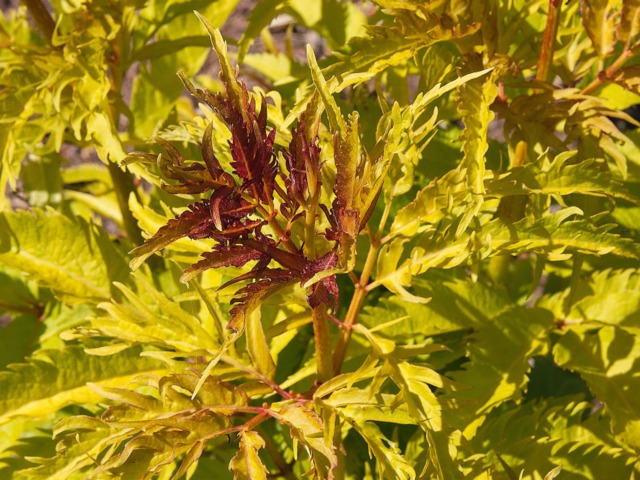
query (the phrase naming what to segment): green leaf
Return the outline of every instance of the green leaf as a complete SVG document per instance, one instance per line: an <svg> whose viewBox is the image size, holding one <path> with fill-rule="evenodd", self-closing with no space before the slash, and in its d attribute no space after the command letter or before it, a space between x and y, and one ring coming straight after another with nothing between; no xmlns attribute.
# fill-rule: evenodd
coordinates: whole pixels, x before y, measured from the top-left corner
<svg viewBox="0 0 640 480"><path fill-rule="evenodd" d="M385 437L375 423L371 422L353 422L352 425L365 440L370 449L377 461L376 468L381 478L400 480L416 479L416 474L414 469L401 454L396 444Z"/></svg>
<svg viewBox="0 0 640 480"><path fill-rule="evenodd" d="M134 117L133 130L138 138L151 138L165 123L183 92L183 85L174 72L181 71L188 77L195 75L206 61L209 51L210 41L206 35L187 35L197 31L200 24L193 12L196 8L206 17L211 18L215 27L221 27L237 3L237 0L219 0L214 2L195 1L183 2L167 2L165 18L169 20L158 26L153 43L147 43L132 54L131 62L141 61L140 72L134 79L132 88L131 111Z"/></svg>
<svg viewBox="0 0 640 480"><path fill-rule="evenodd" d="M553 349L555 361L561 366L579 373L585 380L596 398L604 403L613 421L613 431L622 441L636 449L640 448L640 399L633 392L640 390L640 377L633 374L640 366L640 338L614 326L605 326L596 331L592 331L578 327L573 328L565 333Z"/></svg>
<svg viewBox="0 0 640 480"><path fill-rule="evenodd" d="M541 194L564 195L576 194L599 196L608 196L626 200L637 205L640 201L629 193L622 183L607 170L603 162L595 159L584 160L579 163L571 163L570 160L574 159L577 152L573 151L569 151L559 154L552 160L547 159L545 154L536 161L521 167L516 167L498 178L485 180L487 194L491 196Z"/></svg>
<svg viewBox="0 0 640 480"><path fill-rule="evenodd" d="M28 193L29 203L32 207L42 208L48 205L54 207L61 204L63 199L62 188L63 188L61 172L62 158L52 155L44 157L30 157L28 161L23 165L21 172L21 177L23 182L24 190Z"/></svg>
<svg viewBox="0 0 640 480"><path fill-rule="evenodd" d="M213 332L206 332L198 318L181 308L179 304L171 300L159 291L140 274L136 274L135 278L139 288L139 294L121 284L117 284L125 299L121 302L102 303L98 306L104 313L91 320L91 328L87 333L92 335L109 337L132 345L143 344L161 346L174 351L191 352L202 350L217 351L219 343L212 337Z"/></svg>
<svg viewBox="0 0 640 480"><path fill-rule="evenodd" d="M498 93L498 88L494 74L483 78L476 78L461 85L458 91L459 97L458 109L464 124L462 150L464 154L459 166L460 170L466 171L467 177L467 183L472 195L472 203L458 226L456 236L460 235L467 227L473 218L479 211L484 200L483 196L485 192L484 183L485 164L486 162L485 155L488 149L487 137L489 125L494 118L494 114L490 108ZM482 67L481 62L471 62L467 66L478 70Z"/></svg>
<svg viewBox="0 0 640 480"><path fill-rule="evenodd" d="M583 24L592 43L599 57L603 58L612 51L616 42L616 26L617 8L614 7L618 2L610 0L591 0L581 3L582 7L581 11Z"/></svg>
<svg viewBox="0 0 640 480"><path fill-rule="evenodd" d="M32 340L40 326L38 317L24 314L15 316L7 325L0 324L0 369L6 369L8 364L17 363L22 361L32 353L36 346Z"/></svg>
<svg viewBox="0 0 640 480"><path fill-rule="evenodd" d="M515 471L522 471L527 475L541 478L556 466L562 466L564 475L595 479L611 477L620 478L632 477L635 469L637 474L637 456L617 443L610 431L610 419L602 409L591 414L592 406L590 402L580 401L570 395L521 404L512 404L493 415L478 431L474 443L479 446L484 442L491 442L504 461ZM483 470L487 470L487 462L500 468L500 462L496 455L490 453L484 460Z"/></svg>
<svg viewBox="0 0 640 480"><path fill-rule="evenodd" d="M298 441L310 449L312 461L316 474L320 478L333 478L331 473L336 466L338 459L330 439L325 441L324 431L324 427L320 418L315 412L305 405L297 403L286 403L276 412L272 413L280 422L289 427L292 438Z"/></svg>
<svg viewBox="0 0 640 480"><path fill-rule="evenodd" d="M507 224L498 219L489 223L483 231L485 238L491 242L491 248L511 252L518 252L525 248L529 251L546 252L550 254L551 259L558 255L561 259L565 250L574 251L594 255L604 255L610 253L623 257L632 258L639 258L640 252L637 244L630 239L608 232L616 225L608 225L596 226L585 220L564 220L571 216L582 212L575 207L570 207L558 211L535 222L525 219L513 224Z"/></svg>
<svg viewBox="0 0 640 480"><path fill-rule="evenodd" d="M586 278L581 278L572 292L568 290L552 295L541 298L539 305L553 311L557 318L561 319L569 325L583 325L598 328L603 325L615 325L627 330L632 333L640 333L640 277L635 269L616 270L606 269L607 270L593 272ZM566 308L570 293L572 301L568 313Z"/></svg>
<svg viewBox="0 0 640 480"><path fill-rule="evenodd" d="M9 371L0 372L0 424L16 416L43 417L66 406L76 404L92 404L100 400L101 396L95 393L86 384L91 382L106 386L115 386L124 385L131 381L134 377L143 373L157 373L161 371L158 363L154 360L140 357L140 349L132 349L107 357L99 357L85 354L82 349L76 347L57 350L41 351L27 363L11 365Z"/></svg>
<svg viewBox="0 0 640 480"><path fill-rule="evenodd" d="M548 311L513 307L501 312L484 311L485 321L473 324L477 332L468 336L466 357L470 360L463 365L463 370L453 372L449 375L461 385L467 385L472 388L449 394L455 403L446 418L453 424L464 430L465 437L472 438L475 434L476 430L492 409L509 400L519 401L528 381L527 374L530 369L529 360L532 356L547 354L549 347L549 332L553 326L553 317Z"/></svg>
<svg viewBox="0 0 640 480"><path fill-rule="evenodd" d="M0 313L30 313L37 316L42 309L38 304L38 289L36 283L25 279L23 274L18 270L4 267L0 267L0 283L3 287L0 291Z"/></svg>
<svg viewBox="0 0 640 480"><path fill-rule="evenodd" d="M221 68L221 77L227 89L227 95L237 112L245 112L244 103L241 88L236 79L235 69L231 65L227 52L227 45L223 39L222 35L219 30L212 25L205 17L196 12L198 18L208 32L214 49L218 57Z"/></svg>
<svg viewBox="0 0 640 480"><path fill-rule="evenodd" d="M621 18L616 33L618 39L623 42L632 41L640 32L640 5L637 0L623 0L622 5Z"/></svg>
<svg viewBox="0 0 640 480"><path fill-rule="evenodd" d="M454 443L455 436L448 425L443 425L442 406L431 387L443 387L442 377L430 368L413 364L406 361L396 362L392 357L388 357L386 363L390 377L401 391L403 401L406 405L409 413L424 432L429 446L429 457L433 471L439 480L462 478L456 455L457 450Z"/></svg>
<svg viewBox="0 0 640 480"><path fill-rule="evenodd" d="M252 361L257 370L267 378L273 380L276 372L276 366L273 360L265 334L262 325L260 310L258 309L246 316L245 325L245 332L247 339L247 348Z"/></svg>
<svg viewBox="0 0 640 480"><path fill-rule="evenodd" d="M414 200L399 210L396 215L391 226L390 234L394 236L399 235L410 237L415 235L423 224L436 224L446 216L451 213L454 206L465 202L469 194L466 178L466 172L461 170L452 170L440 179L435 179L428 185L418 192Z"/></svg>
<svg viewBox="0 0 640 480"><path fill-rule="evenodd" d="M87 134L91 139L99 157L106 165L110 162L119 163L125 158L127 154L119 137L116 129L107 113L103 112L94 112L87 117L86 122Z"/></svg>
<svg viewBox="0 0 640 480"><path fill-rule="evenodd" d="M441 10L441 6L427 5L423 10L408 2L385 5L384 13L392 16L383 18L379 25L369 26L366 35L352 38L346 49L348 53L340 56L340 61L328 68L327 74L340 76L347 72L368 72L376 74L392 66L403 65L423 49L435 44L472 35L479 29L480 25L473 24L461 25L454 22Z"/></svg>
<svg viewBox="0 0 640 480"><path fill-rule="evenodd" d="M83 473L79 473L82 469L94 464L94 459L107 444L111 443L114 432L98 419L84 416L82 426L88 430L73 438L67 437L57 445L57 455L51 459L39 457L30 458L31 462L39 466L23 470L19 474L18 478L26 480L78 480L88 477Z"/></svg>
<svg viewBox="0 0 640 480"><path fill-rule="evenodd" d="M265 466L259 458L258 451L264 447L265 443L261 436L255 431L248 431L242 430L239 435L240 439L239 449L231 461L229 467L234 473L234 480L266 480L268 471Z"/></svg>
<svg viewBox="0 0 640 480"><path fill-rule="evenodd" d="M71 304L88 301L93 302L108 299L115 293L112 286L113 281L127 281L128 270L124 256L113 243L104 230L79 218L72 220L52 210L35 210L29 211L8 212L0 215L0 263L26 273L43 287L51 289L61 300Z"/></svg>
<svg viewBox="0 0 640 480"><path fill-rule="evenodd" d="M475 78L462 84L458 90L459 99L458 110L462 116L464 127L462 134L462 150L463 156L460 162L460 169L467 171L467 181L472 194L476 196L483 195L485 191L484 187L485 155L489 147L487 136L489 125L493 119L494 115L490 108L498 93L498 88L494 75L489 75L484 78Z"/></svg>
<svg viewBox="0 0 640 480"><path fill-rule="evenodd" d="M238 63L242 63L249 48L255 39L260 33L266 27L285 9L288 2L285 0L259 0L251 10L247 18L248 22L238 43L238 50L237 57Z"/></svg>
<svg viewBox="0 0 640 480"><path fill-rule="evenodd" d="M338 132L344 141L348 138L347 127L341 112L335 100L332 95L332 90L317 63L314 52L310 45L307 45L307 57L313 80L316 88L319 93L323 103L329 120L330 129L333 133Z"/></svg>

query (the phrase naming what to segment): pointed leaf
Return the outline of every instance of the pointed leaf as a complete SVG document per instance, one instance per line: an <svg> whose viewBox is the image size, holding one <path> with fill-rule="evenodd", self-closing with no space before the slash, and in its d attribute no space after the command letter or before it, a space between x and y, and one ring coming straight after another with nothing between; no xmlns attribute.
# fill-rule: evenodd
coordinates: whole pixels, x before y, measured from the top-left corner
<svg viewBox="0 0 640 480"><path fill-rule="evenodd" d="M63 350L51 350L41 352L28 363L12 365L9 371L0 372L0 423L18 415L24 415L37 417L47 415L69 405L78 404L93 404L101 398L86 383L91 382L105 386L114 386L125 385L138 375L145 373L158 373L164 370L157 361L140 357L140 349L130 349L108 357L101 357L88 355L78 348L67 348Z"/></svg>
<svg viewBox="0 0 640 480"><path fill-rule="evenodd" d="M196 263L185 269L183 274L180 278L181 282L186 283L205 270L218 268L228 266L240 267L253 260L257 260L261 258L262 254L249 247L241 246L228 246L216 245L214 251L202 253L204 259Z"/></svg>
<svg viewBox="0 0 640 480"><path fill-rule="evenodd" d="M615 27L617 10L613 6L618 2L610 0L588 0L581 3L583 24L588 34L599 57L604 58L612 51L616 42L616 32Z"/></svg>
<svg viewBox="0 0 640 480"><path fill-rule="evenodd" d="M289 427L292 438L307 446L311 451L312 462L315 468L316 474L319 478L334 479L333 470L337 464L337 457L332 445L326 443L324 435L324 427L320 418L314 411L304 405L296 403L290 403L284 405L274 416L282 423Z"/></svg>
<svg viewBox="0 0 640 480"><path fill-rule="evenodd" d="M256 309L246 317L245 326L245 330L247 341L247 348L253 364L258 372L271 380L275 379L276 368L262 325L260 310Z"/></svg>
<svg viewBox="0 0 640 480"><path fill-rule="evenodd" d="M191 205L189 209L179 215L160 228L152 237L146 240L144 244L132 250L131 253L134 257L130 264L131 269L137 269L148 257L162 249L171 243L186 236L200 238L206 234L214 225L214 222L211 215L208 201Z"/></svg>
<svg viewBox="0 0 640 480"><path fill-rule="evenodd" d="M585 379L596 398L605 404L613 420L613 430L626 443L636 449L640 446L640 398L634 393L640 389L640 377L635 373L640 365L640 341L638 337L614 326L606 326L593 333L577 327L565 333L553 351L555 361L561 366L577 372Z"/></svg>
<svg viewBox="0 0 640 480"><path fill-rule="evenodd" d="M240 431L240 442L238 451L229 464L229 469L234 472L234 480L266 480L268 471L258 455L258 451L264 447L265 443L261 436L255 431Z"/></svg>
<svg viewBox="0 0 640 480"><path fill-rule="evenodd" d="M375 423L371 422L354 422L352 425L364 439L377 461L376 467L380 476L384 478L398 480L412 480L416 478L416 473L414 469L401 454L397 445L385 437Z"/></svg>

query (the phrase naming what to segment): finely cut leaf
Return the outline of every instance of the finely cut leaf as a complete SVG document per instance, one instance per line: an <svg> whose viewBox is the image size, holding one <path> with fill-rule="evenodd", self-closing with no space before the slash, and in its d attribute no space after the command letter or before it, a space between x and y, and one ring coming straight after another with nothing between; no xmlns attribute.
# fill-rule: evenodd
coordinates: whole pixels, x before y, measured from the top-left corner
<svg viewBox="0 0 640 480"><path fill-rule="evenodd" d="M315 86L321 97L327 114L332 132L339 132L342 136L346 130L346 125L340 109L339 109L325 78L317 63L312 47L307 44L307 57L311 71Z"/></svg>
<svg viewBox="0 0 640 480"><path fill-rule="evenodd" d="M45 416L66 406L74 404L92 404L100 400L101 396L95 393L86 383L91 382L104 386L112 386L127 385L135 376L145 373L157 374L163 371L161 364L154 360L141 357L139 349L130 349L108 357L87 355L79 348L68 348L61 350L43 351L31 359L29 363L12 365L9 371L0 372L0 422L5 422L12 417L23 415L38 417Z"/></svg>
<svg viewBox="0 0 640 480"><path fill-rule="evenodd" d="M258 451L264 447L265 443L261 436L255 431L243 431L239 433L240 438L240 442L238 451L231 461L229 467L234 473L234 480L266 480L268 471L258 455Z"/></svg>
<svg viewBox="0 0 640 480"><path fill-rule="evenodd" d="M412 480L416 478L416 473L414 469L401 454L396 444L385 437L375 423L371 422L353 422L352 424L355 429L364 439L378 462L376 466L380 476L387 479L400 480Z"/></svg>
<svg viewBox="0 0 640 480"><path fill-rule="evenodd" d="M190 209L183 212L163 226L150 238L146 240L144 244L134 249L129 253L134 257L130 264L131 269L136 269L150 256L177 240L187 236L191 236L199 238L206 232L213 227L214 221L211 215L208 201L190 205Z"/></svg>
<svg viewBox="0 0 640 480"><path fill-rule="evenodd" d="M337 464L337 457L332 445L326 443L323 431L324 427L318 415L312 410L305 405L294 403L284 404L274 415L280 422L288 426L290 430L292 438L307 446L311 451L311 455L316 474L320 478L326 478L330 480L334 478L333 470Z"/></svg>
<svg viewBox="0 0 640 480"><path fill-rule="evenodd" d="M498 178L485 180L485 186L489 196L524 195L536 193L543 194L568 195L577 193L583 195L606 196L623 199L636 204L640 201L628 192L624 185L607 170L603 162L590 159L573 164L569 161L574 158L577 152L569 151L558 155L550 162L543 156L537 161L522 167L516 167Z"/></svg>
<svg viewBox="0 0 640 480"><path fill-rule="evenodd" d="M471 439L475 434L478 427L490 411L503 403L511 400L519 401L526 388L527 374L530 369L529 360L533 356L546 354L549 349L549 333L554 324L552 314L543 310L512 307L501 313L490 310L476 311L476 315L483 316L471 324L477 329L477 333L470 335L467 342L466 355L469 360L460 371L453 372L449 375L461 385L471 385L472 389L455 392L450 394L456 404L448 421L463 430L466 437ZM480 284L477 289L483 288Z"/></svg>
<svg viewBox="0 0 640 480"><path fill-rule="evenodd" d="M91 329L88 333L120 340L131 345L140 344L147 344L161 346L170 350L190 353L196 351L217 349L218 343L212 336L213 332L207 332L195 316L181 308L179 304L169 299L148 282L145 278L136 273L135 278L139 287L138 293L122 285L116 284L125 298L119 302L103 303L98 306L104 313L91 320Z"/></svg>
<svg viewBox="0 0 640 480"><path fill-rule="evenodd" d="M613 431L624 442L636 449L640 447L640 399L636 393L640 388L640 378L636 373L640 365L640 341L637 336L614 326L604 326L596 332L590 332L584 328L576 327L565 333L553 350L555 361L561 366L577 372L585 379L594 395L605 404L613 420Z"/></svg>
<svg viewBox="0 0 640 480"><path fill-rule="evenodd" d="M603 58L612 51L616 42L616 32L615 28L616 18L616 14L613 7L616 2L609 0L588 0L581 3L583 24L588 34L599 57Z"/></svg>
<svg viewBox="0 0 640 480"><path fill-rule="evenodd" d="M485 190L483 182L486 162L485 155L488 149L488 143L487 138L489 125L494 118L494 114L490 108L498 93L498 88L493 74L483 78L478 78L468 81L459 87L459 100L458 109L461 114L464 125L462 150L464 155L459 168L466 171L467 177L467 183L472 196L472 202L458 226L456 236L460 235L468 226L480 210L484 199ZM482 67L479 61L477 67Z"/></svg>

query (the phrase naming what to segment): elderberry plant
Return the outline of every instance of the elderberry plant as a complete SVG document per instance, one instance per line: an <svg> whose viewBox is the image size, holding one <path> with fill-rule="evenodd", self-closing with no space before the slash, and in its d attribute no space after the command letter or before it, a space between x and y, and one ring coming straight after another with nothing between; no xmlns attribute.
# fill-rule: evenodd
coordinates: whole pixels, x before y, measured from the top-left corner
<svg viewBox="0 0 640 480"><path fill-rule="evenodd" d="M231 54L220 29L238 1L141 0L134 2L81 1L31 2L2 18L0 61L0 184L9 186L0 209L0 477L24 479L295 479L553 479L635 478L640 472L640 405L637 398L640 236L638 122L624 110L639 102L640 7L633 1L470 1L435 2L257 1L246 27ZM298 27L313 31L333 53L297 55L291 27L280 51L268 25L284 12ZM200 72L212 44L220 67L219 79ZM265 48L260 54L250 48L259 35Z"/></svg>

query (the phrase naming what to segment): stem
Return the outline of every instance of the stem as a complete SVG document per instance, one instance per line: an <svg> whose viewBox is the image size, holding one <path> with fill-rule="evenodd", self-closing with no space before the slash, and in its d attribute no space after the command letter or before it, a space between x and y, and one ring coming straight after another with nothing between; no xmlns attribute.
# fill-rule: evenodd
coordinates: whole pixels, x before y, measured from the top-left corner
<svg viewBox="0 0 640 480"><path fill-rule="evenodd" d="M392 204L389 201L385 206L380 222L380 225L378 230L376 234L376 238L379 239L382 237L383 231L389 216Z"/></svg>
<svg viewBox="0 0 640 480"><path fill-rule="evenodd" d="M594 91L617 72L632 56L633 50L640 42L636 42L633 47L626 48L616 60L605 71L598 74L597 78L584 88L581 93L585 95L591 94Z"/></svg>
<svg viewBox="0 0 640 480"><path fill-rule="evenodd" d="M291 240L289 236L285 231L278 221L260 204L256 204L256 208L265 220L267 220L268 224L274 231L277 234L286 250L292 253L299 253L298 250Z"/></svg>
<svg viewBox="0 0 640 480"><path fill-rule="evenodd" d="M341 371L345 358L348 345L350 341L353 326L356 322L364 301L367 291L367 285L376 260L380 245L379 240L372 243L370 248L360 277L360 281L356 285L355 291L344 322L344 328L341 332L334 352L333 359L334 374L338 375Z"/></svg>
<svg viewBox="0 0 640 480"><path fill-rule="evenodd" d="M562 0L549 0L549 7L541 52L538 63L536 76L536 80L543 81L549 81L550 68L553 62L554 47L558 29L560 12L562 4Z"/></svg>
<svg viewBox="0 0 640 480"><path fill-rule="evenodd" d="M305 237L304 242L305 256L310 260L315 259L315 233L316 213L319 199L320 189L315 185L309 185L310 193L310 202L306 211L305 218L305 228L304 235Z"/></svg>
<svg viewBox="0 0 640 480"><path fill-rule="evenodd" d="M317 374L318 382L322 383L327 381L333 376L330 336L328 318L325 305L322 304L312 309L312 314L317 363Z"/></svg>
<svg viewBox="0 0 640 480"><path fill-rule="evenodd" d="M206 435L201 438L201 441L207 441L220 436L227 435L234 433L240 432L244 430L249 430L254 428L269 418L269 414L263 410L257 415L244 424L212 432L211 434ZM237 411L241 411L239 408Z"/></svg>
<svg viewBox="0 0 640 480"><path fill-rule="evenodd" d="M121 170L119 166L115 163L110 161L107 166L111 177L119 208L121 212L123 224L123 228L129 240L133 243L138 245L143 243L144 240L136 221L128 206L128 200L131 193L135 191L133 181L132 175L125 171Z"/></svg>
<svg viewBox="0 0 640 480"><path fill-rule="evenodd" d="M130 241L135 244L140 244L144 241L139 227L128 206L128 201L131 193L135 193L135 188L132 175L128 171L124 171L113 161L109 161L108 166L108 170L112 181L118 204L121 213L123 225L123 229ZM110 44L113 51L107 62L108 66L108 75L111 86L111 92L115 98L122 98L121 91L122 79L123 73L121 67L120 49L118 43L120 36ZM118 120L120 116L120 112L115 101L109 102L111 122L116 132L118 131ZM120 43L128 43L124 41Z"/></svg>
<svg viewBox="0 0 640 480"><path fill-rule="evenodd" d="M220 360L256 378L276 392L281 396L287 400L292 399L292 395L287 392L274 382L269 379L260 373L255 371L250 368L227 356L224 355L220 357Z"/></svg>
<svg viewBox="0 0 640 480"><path fill-rule="evenodd" d="M49 44L51 44L54 31L55 31L55 23L49 12L41 0L22 0L23 3L32 17L39 31Z"/></svg>

